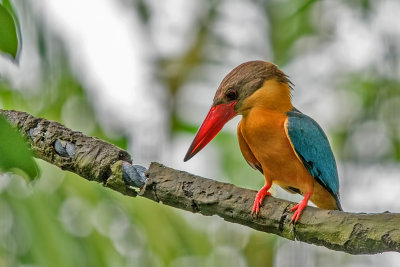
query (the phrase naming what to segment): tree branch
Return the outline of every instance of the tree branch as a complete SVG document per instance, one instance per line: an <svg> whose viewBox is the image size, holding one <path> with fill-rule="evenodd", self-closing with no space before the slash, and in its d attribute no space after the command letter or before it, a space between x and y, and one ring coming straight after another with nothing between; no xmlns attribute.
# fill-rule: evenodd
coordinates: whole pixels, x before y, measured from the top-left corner
<svg viewBox="0 0 400 267"><path fill-rule="evenodd" d="M294 226L289 224L291 209L296 203L271 197L266 197L258 217L251 216L251 209L256 192L229 184L215 181L166 167L158 163L152 163L146 173L146 182L137 195L174 207L207 216L217 215L230 222L241 224L263 232L272 233L291 240L296 240L354 254L374 254L386 251L395 251L400 252L400 215L387 212L379 214L350 213L344 212L323 210L312 207L308 207L304 210L298 223ZM0 109L0 113L24 135L30 144L35 156L61 168L75 173L86 179L98 182L125 195L136 196L136 191L126 177L124 172L127 162L131 163L130 155L125 151L104 141L71 130L58 123L34 117L26 113L17 111L6 111Z"/></svg>

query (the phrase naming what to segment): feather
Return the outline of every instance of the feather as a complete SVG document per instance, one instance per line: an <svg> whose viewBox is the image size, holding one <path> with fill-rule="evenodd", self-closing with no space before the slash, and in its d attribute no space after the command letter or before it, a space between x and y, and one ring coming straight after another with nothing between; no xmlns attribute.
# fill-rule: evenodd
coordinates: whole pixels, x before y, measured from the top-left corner
<svg viewBox="0 0 400 267"><path fill-rule="evenodd" d="M328 140L325 134L319 125L311 118L294 108L289 112L287 113L288 119L285 125L288 137L298 157L302 162L308 171L320 185L322 185L334 198L339 209L342 211L339 198L339 183L336 163Z"/></svg>

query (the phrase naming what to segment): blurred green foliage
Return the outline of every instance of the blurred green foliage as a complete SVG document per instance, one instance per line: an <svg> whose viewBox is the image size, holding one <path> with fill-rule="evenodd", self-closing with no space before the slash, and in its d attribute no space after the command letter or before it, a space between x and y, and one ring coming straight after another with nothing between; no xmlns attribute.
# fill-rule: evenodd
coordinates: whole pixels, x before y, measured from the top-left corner
<svg viewBox="0 0 400 267"><path fill-rule="evenodd" d="M305 35L310 35L315 33L314 25L311 20L312 18L313 4L319 1L317 0L296 0L292 1L272 1L264 6L266 15L272 25L270 33L270 39L273 47L274 57L272 61L280 66L287 64L294 56L291 49L295 42Z"/></svg>
<svg viewBox="0 0 400 267"><path fill-rule="evenodd" d="M400 81L395 79L376 74L375 70L370 74L355 74L349 75L341 85L339 90L352 94L356 100L354 104L357 108L353 112L348 120L338 125L332 132L336 150L340 158L348 162L354 161L357 162L400 162L400 120L398 115L400 110ZM357 153L357 147L353 148L350 152L348 148L352 144L354 135L363 128L366 136L375 130L382 131L385 135L384 137L386 145L382 145L375 150L368 153ZM372 138L376 140L380 138L375 136ZM369 123L370 127L365 127Z"/></svg>

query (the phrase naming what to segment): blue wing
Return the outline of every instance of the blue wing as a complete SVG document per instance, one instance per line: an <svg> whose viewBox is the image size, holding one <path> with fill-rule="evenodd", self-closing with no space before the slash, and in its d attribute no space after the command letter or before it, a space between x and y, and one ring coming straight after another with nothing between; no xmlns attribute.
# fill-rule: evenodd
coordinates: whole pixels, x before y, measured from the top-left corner
<svg viewBox="0 0 400 267"><path fill-rule="evenodd" d="M319 125L311 118L294 108L293 110L287 113L288 119L286 127L288 136L297 154L310 174L335 198L335 199L340 209L339 194L339 184L336 163L328 140L325 134Z"/></svg>

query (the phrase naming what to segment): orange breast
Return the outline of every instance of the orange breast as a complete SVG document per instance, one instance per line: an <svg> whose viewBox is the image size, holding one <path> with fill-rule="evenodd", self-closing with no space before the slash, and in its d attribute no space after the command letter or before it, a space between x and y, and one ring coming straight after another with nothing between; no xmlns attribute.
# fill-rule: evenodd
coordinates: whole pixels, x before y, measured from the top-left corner
<svg viewBox="0 0 400 267"><path fill-rule="evenodd" d="M314 178L308 172L296 155L285 133L284 124L286 117L284 113L275 111L267 110L260 108L253 108L242 120L239 126L243 137L255 157L261 165L263 170L266 182L271 183L275 183L283 187L292 187L298 189L303 193L313 191Z"/></svg>

